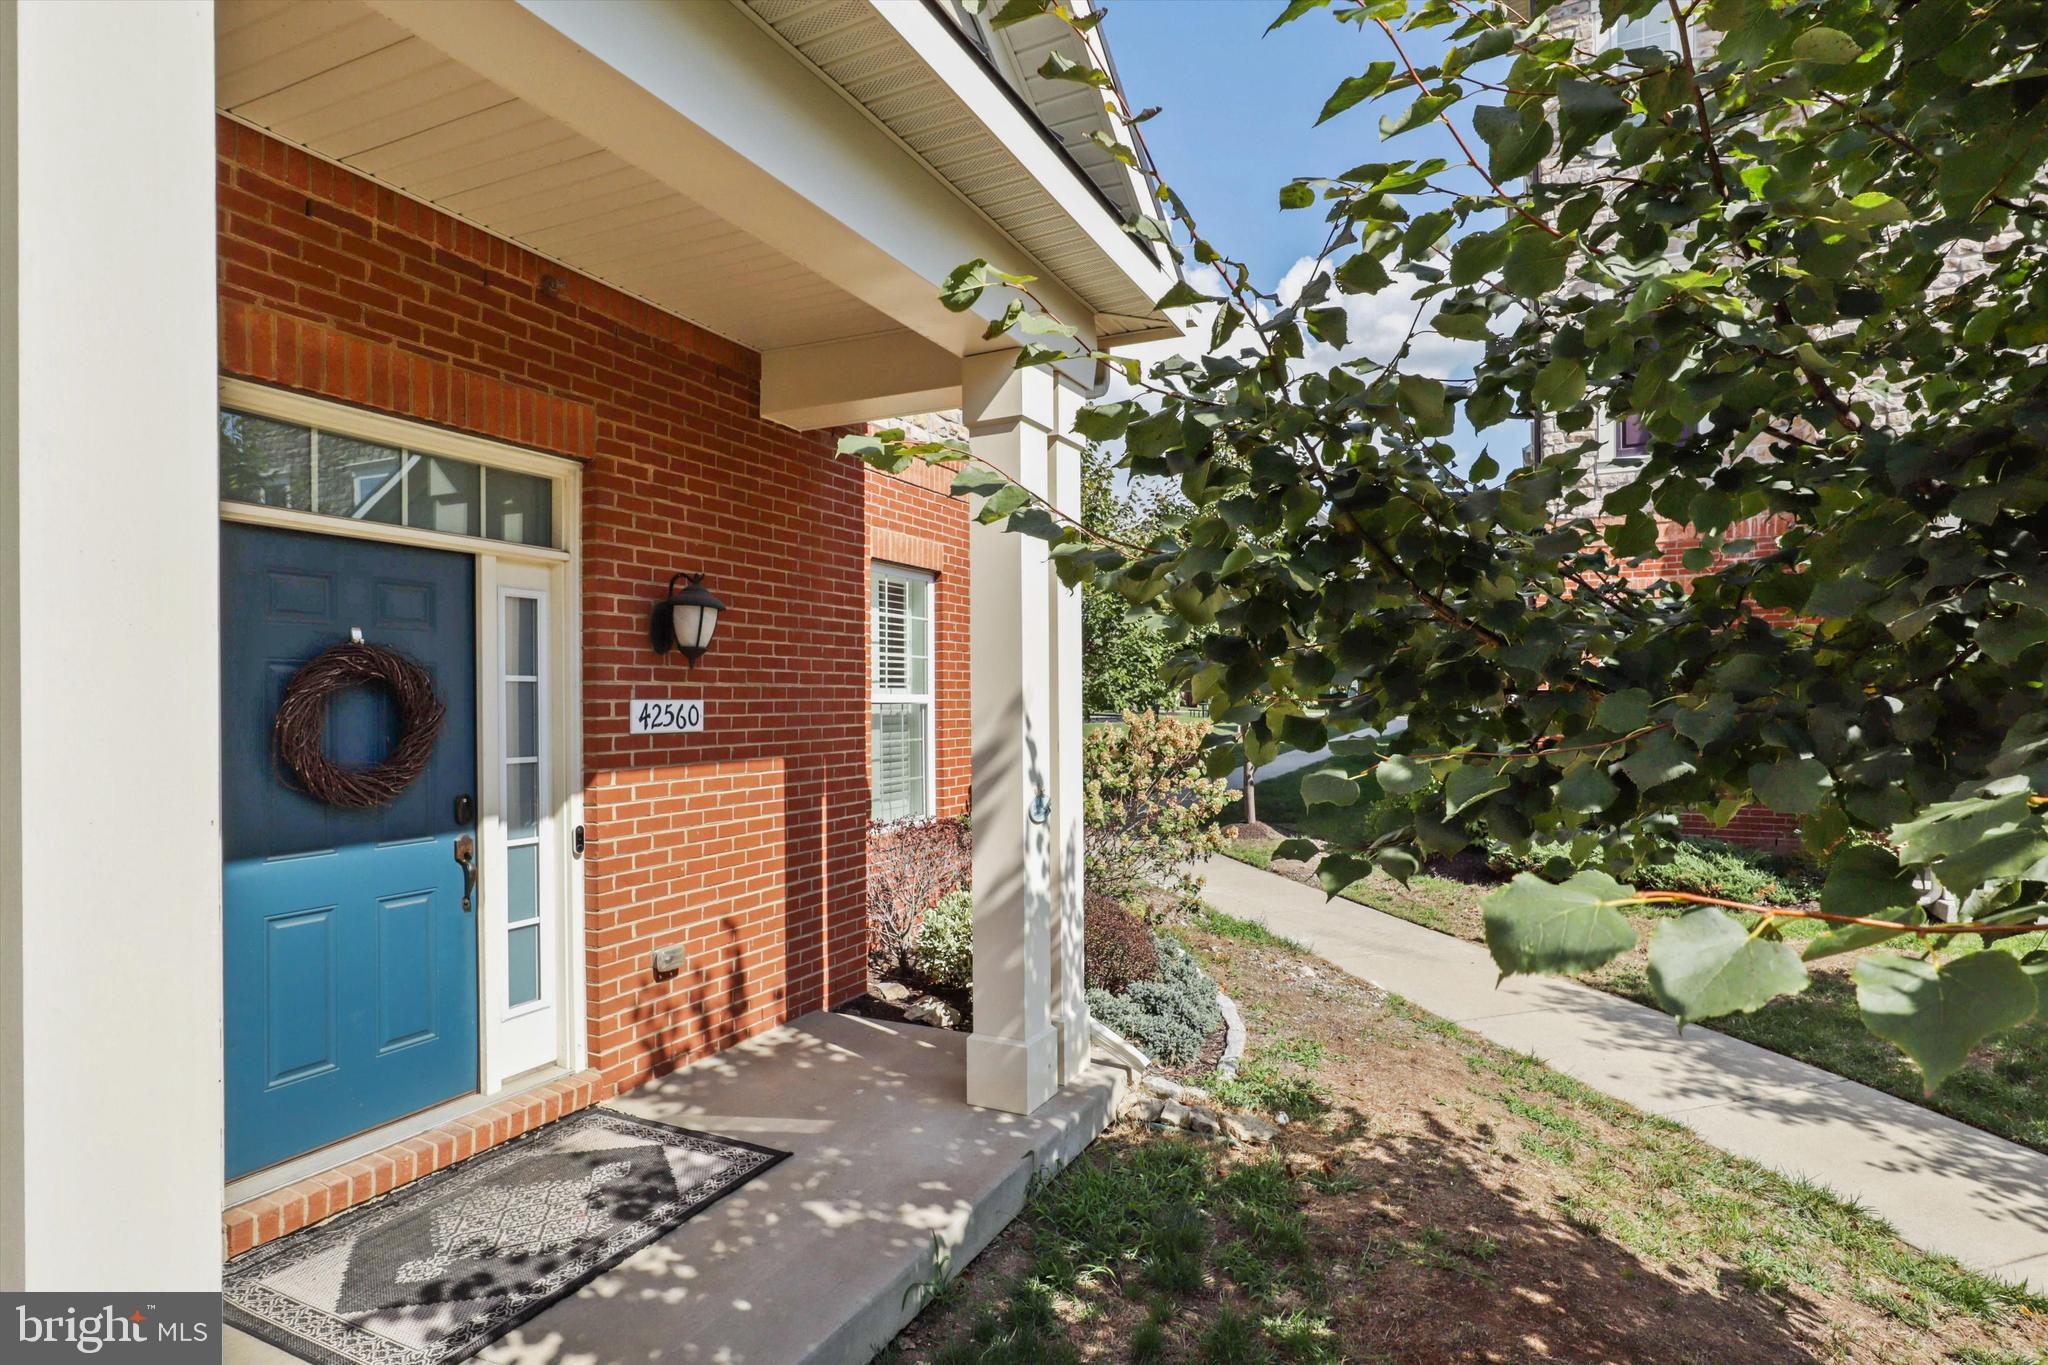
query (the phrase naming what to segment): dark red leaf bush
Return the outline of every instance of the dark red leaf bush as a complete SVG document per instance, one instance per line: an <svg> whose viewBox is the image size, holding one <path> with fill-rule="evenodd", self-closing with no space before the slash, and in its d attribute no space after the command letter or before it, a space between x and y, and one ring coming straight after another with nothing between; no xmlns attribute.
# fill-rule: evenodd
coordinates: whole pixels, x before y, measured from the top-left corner
<svg viewBox="0 0 2048 1365"><path fill-rule="evenodd" d="M1161 975L1161 963L1152 933L1141 919L1107 894L1089 893L1084 904L1085 986L1120 994L1135 982L1156 979Z"/></svg>
<svg viewBox="0 0 2048 1365"><path fill-rule="evenodd" d="M911 942L916 938L926 912L944 896L967 885L970 873L971 840L966 819L917 819L871 824L867 842L868 910L870 973L880 976L896 971L903 963Z"/></svg>

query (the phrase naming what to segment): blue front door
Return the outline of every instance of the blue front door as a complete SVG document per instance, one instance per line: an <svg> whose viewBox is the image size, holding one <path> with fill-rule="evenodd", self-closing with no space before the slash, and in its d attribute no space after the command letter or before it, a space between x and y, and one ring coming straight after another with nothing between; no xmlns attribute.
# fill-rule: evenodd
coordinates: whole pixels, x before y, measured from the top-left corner
<svg viewBox="0 0 2048 1365"><path fill-rule="evenodd" d="M238 1176L475 1090L478 1078L477 917L463 908L464 871L453 854L457 836L472 832L476 785L474 567L468 555L224 523L222 530L226 1173ZM347 638L353 626L371 643L402 651L427 668L448 711L428 769L391 805L367 811L331 807L306 795L272 757L272 726L285 685L299 664ZM396 716L382 692L362 688L335 699L328 718L328 753L342 764L376 762L391 743Z"/></svg>

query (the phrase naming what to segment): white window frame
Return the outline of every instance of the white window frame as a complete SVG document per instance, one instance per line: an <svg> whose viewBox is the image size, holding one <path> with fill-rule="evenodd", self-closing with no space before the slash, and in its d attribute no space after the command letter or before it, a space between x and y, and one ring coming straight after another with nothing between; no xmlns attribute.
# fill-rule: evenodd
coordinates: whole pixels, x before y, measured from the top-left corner
<svg viewBox="0 0 2048 1365"><path fill-rule="evenodd" d="M871 706L869 723L871 818L873 814L873 772L877 759L873 706L880 704L923 706L925 723L925 818L937 815L937 779L938 767L936 683L938 667L938 635L937 630L938 576L929 571L878 560L871 561L868 588L869 636L868 674L870 681ZM875 586L881 579L894 579L923 589L927 647L924 690L920 692L884 690L876 682L876 653L878 645L878 615L875 603Z"/></svg>
<svg viewBox="0 0 2048 1365"><path fill-rule="evenodd" d="M1641 17L1620 19L1602 34L1602 49L1626 50L1630 48L1655 46L1669 52L1678 51L1677 23L1668 12L1661 9L1654 9ZM1660 23L1665 31L1665 41L1656 41L1650 34L1642 32L1643 26ZM1633 36L1625 37L1632 28L1638 31Z"/></svg>
<svg viewBox="0 0 2048 1365"><path fill-rule="evenodd" d="M478 936L479 1086L474 1094L283 1163L227 1186L228 1202L239 1201L444 1122L452 1114L488 1105L495 1096L580 1070L587 1062L584 889L581 863L570 851L571 832L583 823L580 511L582 468L579 462L244 380L222 379L219 406L345 436L543 477L551 486L554 546L537 546L222 499L217 505L221 520L460 552L476 561L477 835L480 847ZM508 1010L503 899L495 893L506 884L501 591L543 593L547 600L542 639L542 852L543 996L550 1008Z"/></svg>

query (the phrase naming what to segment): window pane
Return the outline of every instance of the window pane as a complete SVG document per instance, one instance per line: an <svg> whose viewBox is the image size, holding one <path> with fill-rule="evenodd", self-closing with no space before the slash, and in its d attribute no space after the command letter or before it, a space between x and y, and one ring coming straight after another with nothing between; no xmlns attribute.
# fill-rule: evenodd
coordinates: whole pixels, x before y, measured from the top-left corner
<svg viewBox="0 0 2048 1365"><path fill-rule="evenodd" d="M876 575L872 627L874 660L873 685L877 691L900 692L908 689L909 679L908 648L908 585L901 579L885 575Z"/></svg>
<svg viewBox="0 0 2048 1365"><path fill-rule="evenodd" d="M379 523L398 524L403 521L402 472L406 454L395 448L322 432L318 448L318 487L314 509L320 513Z"/></svg>
<svg viewBox="0 0 2048 1365"><path fill-rule="evenodd" d="M538 756L538 682L508 682L506 686L506 737L508 758L532 758Z"/></svg>
<svg viewBox="0 0 2048 1365"><path fill-rule="evenodd" d="M415 454L407 479L407 525L452 534L476 536L480 533L480 470L468 462Z"/></svg>
<svg viewBox="0 0 2048 1365"><path fill-rule="evenodd" d="M487 518L486 537L532 545L552 545L551 507L552 484L546 478L491 468L485 479Z"/></svg>
<svg viewBox="0 0 2048 1365"><path fill-rule="evenodd" d="M538 675L537 599L526 597L507 597L505 601L505 617L507 672L513 675L532 677Z"/></svg>
<svg viewBox="0 0 2048 1365"><path fill-rule="evenodd" d="M508 923L516 924L539 919L538 892L538 861L539 849L536 844L514 845L508 849L508 878L506 905Z"/></svg>
<svg viewBox="0 0 2048 1365"><path fill-rule="evenodd" d="M508 1007L517 1007L540 999L539 926L534 923L509 930L507 941L508 951Z"/></svg>
<svg viewBox="0 0 2048 1365"><path fill-rule="evenodd" d="M223 409L219 416L220 491L224 499L299 510L311 509L311 433L307 428Z"/></svg>
<svg viewBox="0 0 2048 1365"><path fill-rule="evenodd" d="M538 763L507 765L506 771L508 835L513 839L534 837L537 833L539 813Z"/></svg>
<svg viewBox="0 0 2048 1365"><path fill-rule="evenodd" d="M878 821L929 815L927 735L928 709L924 703L878 703L873 706L872 817Z"/></svg>
<svg viewBox="0 0 2048 1365"><path fill-rule="evenodd" d="M930 694L930 583L919 581L911 584L911 614L909 644L909 686L911 691L920 695Z"/></svg>

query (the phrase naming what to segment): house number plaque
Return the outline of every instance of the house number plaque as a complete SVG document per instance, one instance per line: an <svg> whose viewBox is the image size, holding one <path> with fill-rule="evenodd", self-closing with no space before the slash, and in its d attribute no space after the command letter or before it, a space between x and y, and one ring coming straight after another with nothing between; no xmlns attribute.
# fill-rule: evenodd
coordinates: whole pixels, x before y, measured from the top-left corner
<svg viewBox="0 0 2048 1365"><path fill-rule="evenodd" d="M630 705L630 734L694 733L703 730L704 710L702 702L670 699L649 699L634 697Z"/></svg>

